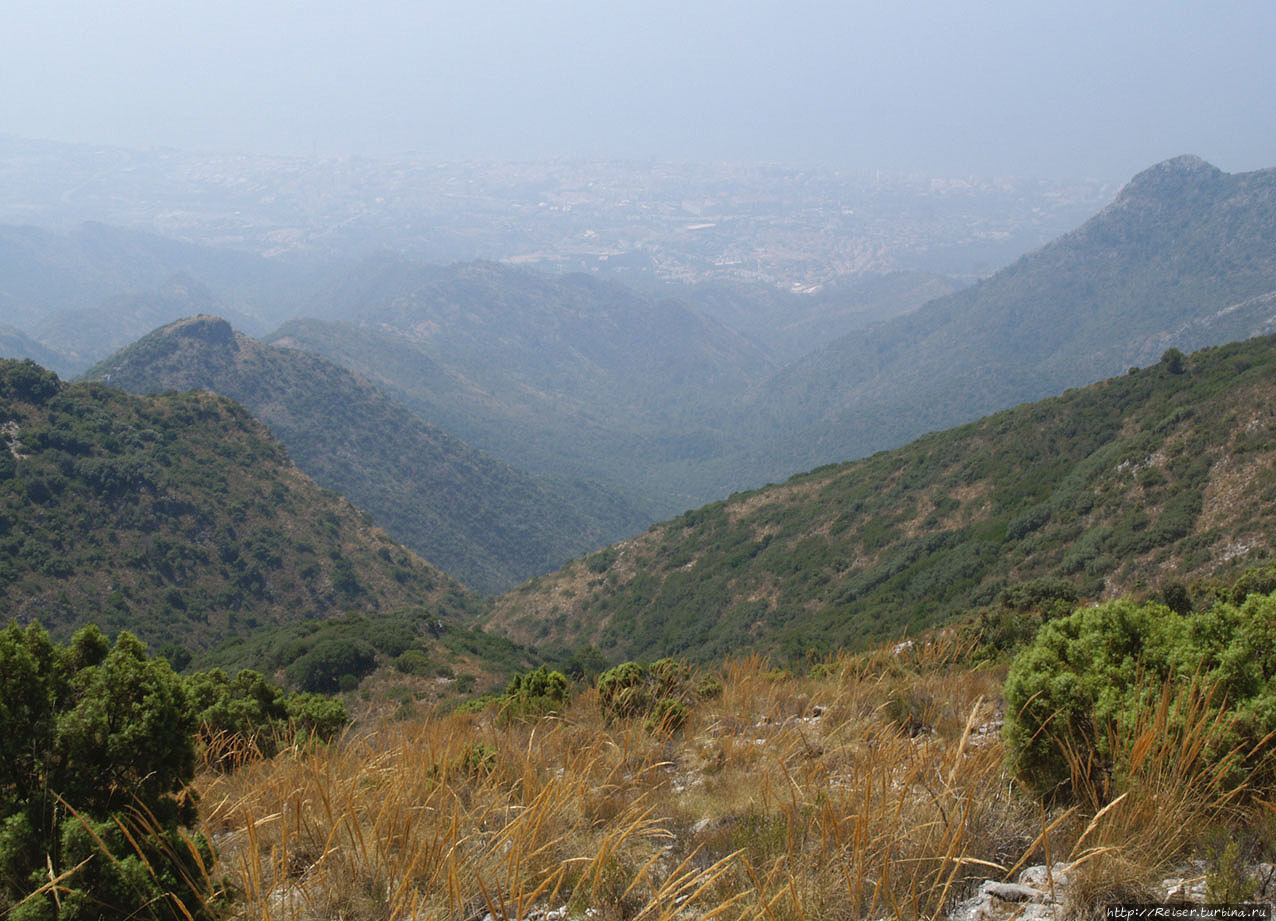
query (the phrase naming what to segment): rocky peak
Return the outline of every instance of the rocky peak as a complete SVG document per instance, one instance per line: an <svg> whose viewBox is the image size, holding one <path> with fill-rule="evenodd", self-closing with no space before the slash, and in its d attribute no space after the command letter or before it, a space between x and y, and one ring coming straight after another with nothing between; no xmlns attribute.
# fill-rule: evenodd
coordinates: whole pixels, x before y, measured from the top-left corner
<svg viewBox="0 0 1276 921"><path fill-rule="evenodd" d="M1137 174L1120 192L1117 201L1160 200L1179 196L1197 189L1225 175L1221 170L1196 155L1182 155L1154 165Z"/></svg>
<svg viewBox="0 0 1276 921"><path fill-rule="evenodd" d="M169 326L165 331L169 336L188 339L216 345L228 345L234 342L234 331L227 321L219 317L208 315L198 315L193 317L177 321Z"/></svg>

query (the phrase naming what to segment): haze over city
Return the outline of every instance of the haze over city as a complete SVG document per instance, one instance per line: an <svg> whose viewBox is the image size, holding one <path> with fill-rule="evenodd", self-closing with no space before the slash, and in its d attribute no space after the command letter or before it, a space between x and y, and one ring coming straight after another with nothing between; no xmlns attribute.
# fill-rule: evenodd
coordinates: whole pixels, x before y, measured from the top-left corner
<svg viewBox="0 0 1276 921"><path fill-rule="evenodd" d="M8 10L0 58L0 131L15 136L139 148L172 147L195 151L386 156L413 150L448 159L526 160L557 157L769 162L837 168L902 170L940 175L1009 174L1123 180L1149 164L1187 151L1232 172L1268 167L1276 144L1276 99L1266 90L1276 82L1269 38L1276 33L1276 6L1268 2L1018 4L985 0L969 3L801 2L537 2L288 2L128 0L107 6L79 0L52 0Z"/></svg>

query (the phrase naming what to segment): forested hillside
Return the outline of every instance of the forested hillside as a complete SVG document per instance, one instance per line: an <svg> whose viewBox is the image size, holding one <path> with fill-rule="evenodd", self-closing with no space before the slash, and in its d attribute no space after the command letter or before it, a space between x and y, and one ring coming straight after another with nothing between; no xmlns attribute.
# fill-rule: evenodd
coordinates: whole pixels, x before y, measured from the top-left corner
<svg viewBox="0 0 1276 921"><path fill-rule="evenodd" d="M154 645L172 641L196 649L271 623L419 606L460 613L473 602L466 589L373 526L366 514L317 486L292 465L280 444L238 404L206 392L174 393L141 398L98 384L67 384L30 362L2 361L0 369L0 607L22 622L37 619L58 635L89 622L111 632L127 628Z"/></svg>
<svg viewBox="0 0 1276 921"><path fill-rule="evenodd" d="M737 438L724 414L749 389L774 369L765 349L728 326L674 300L649 296L583 275L555 277L492 263L472 263L440 268L388 257L367 261L318 290L308 308L324 320L297 320L266 338L271 343L316 352L370 379L423 417L468 442L524 469L600 480L631 497L653 515L686 509L694 496L724 494L731 481L689 484L701 460L733 451Z"/></svg>
<svg viewBox="0 0 1276 921"><path fill-rule="evenodd" d="M139 394L170 389L208 389L239 401L270 428L302 471L368 511L393 537L476 590L493 593L560 566L566 560L637 531L649 522L619 497L587 482L533 476L500 462L420 419L363 379L317 355L267 345L236 332L223 319L201 315L156 330L90 370L86 376Z"/></svg>
<svg viewBox="0 0 1276 921"><path fill-rule="evenodd" d="M1180 157L1151 167L1133 178L1110 205L1076 230L1023 257L986 280L870 330L850 334L790 365L765 385L738 417L740 426L756 434L756 445L742 464L766 479L823 463L861 456L1026 400L1037 399L1153 362L1169 347L1185 351L1274 332L1276 318L1276 169L1229 175L1195 157Z"/></svg>
<svg viewBox="0 0 1276 921"><path fill-rule="evenodd" d="M680 653L703 661L751 649L792 657L899 636L996 602L1008 588L1028 584L1027 592L1072 600L1161 591L1266 562L1276 545L1276 339L1265 338L1184 355L1173 349L1148 368L991 416L852 463L822 468L773 486L705 506L514 590L499 599L490 623L514 638L567 648L594 642L611 658L651 658Z"/></svg>

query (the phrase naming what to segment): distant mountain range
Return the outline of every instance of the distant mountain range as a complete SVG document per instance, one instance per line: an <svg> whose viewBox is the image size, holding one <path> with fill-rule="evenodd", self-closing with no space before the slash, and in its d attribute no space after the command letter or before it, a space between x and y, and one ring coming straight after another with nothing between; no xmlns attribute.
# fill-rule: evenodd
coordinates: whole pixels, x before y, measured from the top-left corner
<svg viewBox="0 0 1276 921"><path fill-rule="evenodd" d="M266 341L322 354L370 379L422 416L461 438L509 462L531 470L600 480L634 499L653 515L685 509L697 496L729 489L729 481L687 488L687 473L700 458L720 456L734 444L734 434L725 422L734 401L774 370L765 349L730 327L672 299L652 297L583 275L550 276L488 262L436 268L387 257L369 261L314 294L309 307L317 317L344 316L346 320L297 320L284 325Z"/></svg>
<svg viewBox="0 0 1276 921"><path fill-rule="evenodd" d="M21 621L36 619L59 635L91 621L110 631L130 629L152 644L174 642L189 648L207 647L263 626L345 613L427 608L448 619L472 616L475 598L462 586L373 526L367 515L332 493L321 489L292 465L280 444L236 402L203 391L139 397L99 384L66 384L30 361L0 361L0 611Z"/></svg>
<svg viewBox="0 0 1276 921"><path fill-rule="evenodd" d="M1276 550L1276 336L1184 354L1172 349L1150 367L920 439L862 460L828 467L697 509L503 595L492 610L489 626L517 640L535 639L546 649L595 644L611 659L651 659L674 654L704 660L755 650L790 658L901 636L997 601L1007 589L1041 580L1061 581L1071 598L1096 599L1124 593L1149 594L1173 582L1229 578L1244 567L1268 563Z"/></svg>
<svg viewBox="0 0 1276 921"><path fill-rule="evenodd" d="M22 331L37 347L20 349L6 342L3 357L29 357L63 374L74 374L165 322L197 313L215 311L256 333L278 324L288 313L274 313L292 303L289 292L298 291L309 270L301 265L230 250L194 245L151 234L88 222L67 233L26 226L0 226L0 314L8 325Z"/></svg>
<svg viewBox="0 0 1276 921"><path fill-rule="evenodd" d="M528 475L477 450L422 420L363 379L317 355L267 345L236 332L221 318L199 315L160 328L91 369L85 377L138 393L198 389L210 390L241 402L278 437L298 466L320 484L341 493L367 511L397 539L479 592L495 593L644 527L649 521L619 497L589 483Z"/></svg>
<svg viewBox="0 0 1276 921"><path fill-rule="evenodd" d="M264 340L319 354L365 378L425 421L504 462L535 474L596 482L627 500L649 521L819 465L858 457L1026 400L1039 398L1156 361L1167 348L1188 350L1276 330L1276 169L1229 176L1195 157L1179 157L1143 171L1087 223L984 280L913 308L926 291L944 292L952 283L902 274L803 298L741 286L636 290L584 274L549 276L493 262L430 267L393 254L309 270L286 285L267 259L180 249L176 256L149 238L86 227L81 244L94 277L111 275L112 254L144 253L155 270L134 280L152 286L111 302L123 315L118 330L105 330L108 314L95 307L63 316L56 334L38 335L12 321L15 348L56 349L59 340L78 357L147 321L147 329L192 312L216 312L238 325L231 303L256 317L309 316L285 323ZM15 234L42 255L41 272L48 275L68 241Z"/></svg>
<svg viewBox="0 0 1276 921"><path fill-rule="evenodd" d="M698 289L685 303L646 296L580 276L549 278L486 263L433 269L390 258L372 261L315 289L309 308L321 319L289 323L268 339L317 352L369 377L419 413L477 446L530 469L595 478L624 490L657 516L822 464L861 456L1026 400L1036 399L1155 361L1169 347L1187 350L1276 331L1276 169L1229 176L1195 157L1179 157L1137 175L1109 206L1079 228L973 286L945 294L916 309L855 329L777 368L778 356L790 349L782 297L733 300L727 289ZM832 334L835 326L812 300L806 312L788 317L787 323ZM887 289L876 292L874 304L888 305Z"/></svg>
<svg viewBox="0 0 1276 921"><path fill-rule="evenodd" d="M1075 231L1022 258L982 282L928 304L923 309L839 339L797 361L760 386L736 418L753 436L754 448L739 467L753 466L755 480L859 456L1025 400L1035 399L1153 362L1169 347L1190 350L1276 331L1276 169L1229 176L1196 157L1185 156L1161 163L1137 175L1108 207Z"/></svg>

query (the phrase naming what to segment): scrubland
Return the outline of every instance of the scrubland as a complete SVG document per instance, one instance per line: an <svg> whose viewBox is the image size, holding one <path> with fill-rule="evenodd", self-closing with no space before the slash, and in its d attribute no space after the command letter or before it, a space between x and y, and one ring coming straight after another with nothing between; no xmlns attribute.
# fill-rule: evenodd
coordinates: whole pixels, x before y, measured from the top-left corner
<svg viewBox="0 0 1276 921"><path fill-rule="evenodd" d="M1227 717L1206 691L1155 695L1145 713L1110 741L1126 766L1119 774L1073 760L1076 796L1051 802L1029 792L1009 771L1000 734L1004 667L972 667L956 640L942 639L817 662L805 675L775 670L761 657L728 663L714 672L722 688L697 700L676 732L604 715L596 689L580 683L559 713L514 719L497 704L477 712L437 713L407 720L363 720L332 745L296 748L227 772L204 769L197 781L203 830L213 842L226 909L236 919L337 919L764 919L941 918L986 879L1010 880L1028 865L1070 865L1066 913L1083 918L1107 902L1151 897L1156 880L1184 868L1208 877L1216 895L1244 875L1244 862L1271 858L1272 806L1252 779L1210 746Z"/></svg>

